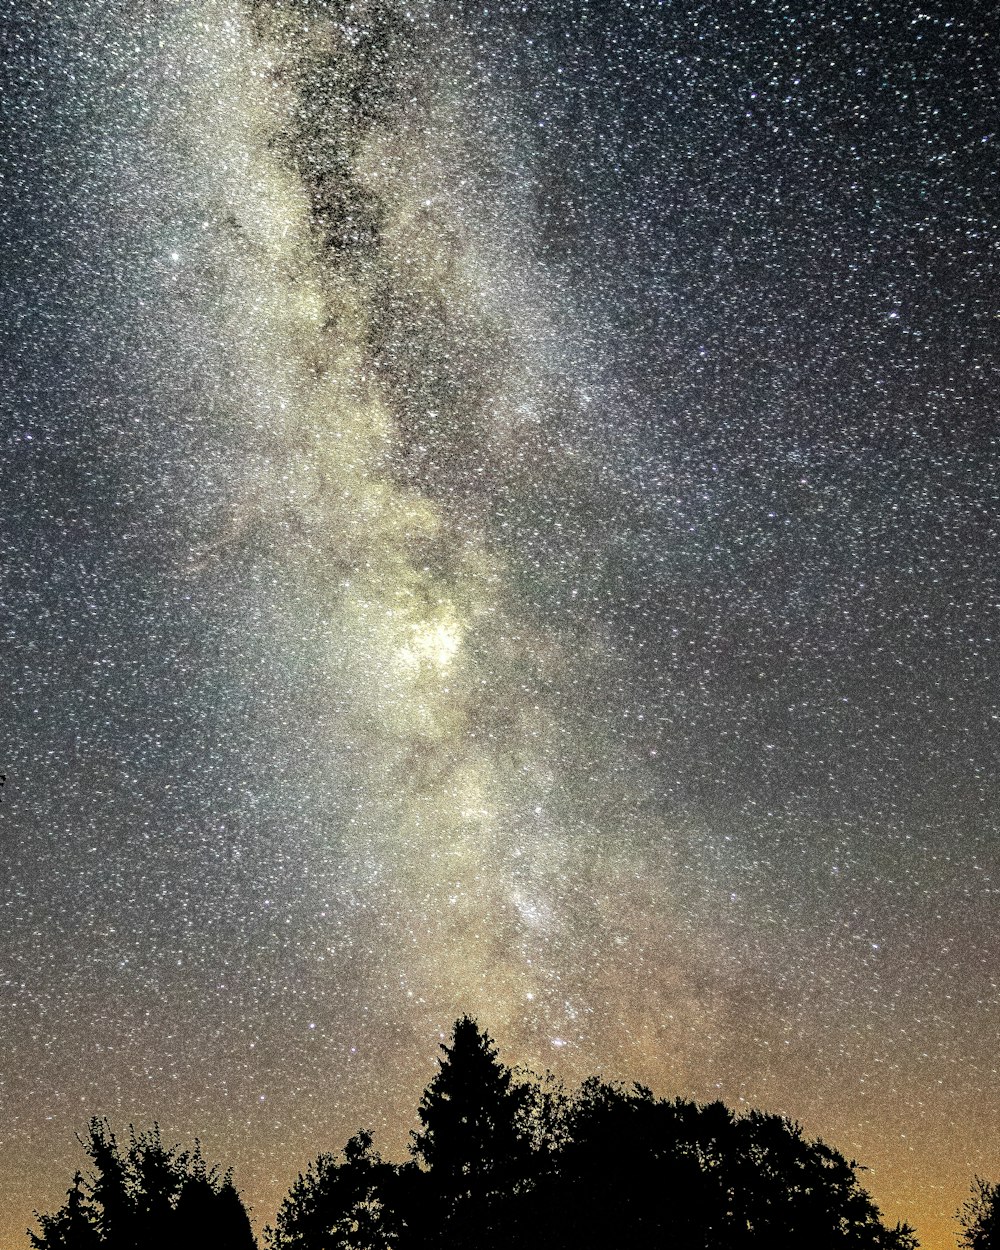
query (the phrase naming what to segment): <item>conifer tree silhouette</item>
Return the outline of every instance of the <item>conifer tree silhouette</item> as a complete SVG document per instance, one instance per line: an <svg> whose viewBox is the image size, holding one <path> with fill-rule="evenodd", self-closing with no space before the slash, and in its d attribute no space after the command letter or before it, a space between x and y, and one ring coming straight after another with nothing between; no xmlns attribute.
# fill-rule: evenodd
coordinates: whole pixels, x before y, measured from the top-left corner
<svg viewBox="0 0 1000 1250"><path fill-rule="evenodd" d="M417 1112L422 1128L412 1135L412 1152L428 1168L438 1185L451 1194L482 1195L516 1181L529 1155L528 1141L520 1122L526 1099L524 1091L514 1084L511 1071L499 1059L494 1042L467 1014L455 1022L450 1046L443 1043L444 1058L439 1060L439 1071L425 1091Z"/></svg>

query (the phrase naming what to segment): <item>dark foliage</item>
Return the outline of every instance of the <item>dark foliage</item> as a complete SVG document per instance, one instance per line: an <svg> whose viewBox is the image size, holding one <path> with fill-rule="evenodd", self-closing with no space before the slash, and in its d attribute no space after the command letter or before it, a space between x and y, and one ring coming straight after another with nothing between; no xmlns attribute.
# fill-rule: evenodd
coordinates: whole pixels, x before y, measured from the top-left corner
<svg viewBox="0 0 1000 1250"><path fill-rule="evenodd" d="M510 1070L500 1062L493 1041L466 1015L454 1024L451 1046L441 1045L445 1058L439 1061L439 1070L425 1092L417 1112L422 1128L413 1135L413 1153L438 1179L438 1183L452 1193L480 1196L504 1187L521 1170L528 1157L528 1149L520 1123L527 1091L514 1084Z"/></svg>
<svg viewBox="0 0 1000 1250"><path fill-rule="evenodd" d="M992 1184L976 1176L970 1197L958 1215L962 1231L958 1243L966 1250L1000 1250L1000 1184Z"/></svg>
<svg viewBox="0 0 1000 1250"><path fill-rule="evenodd" d="M122 1148L106 1122L94 1119L83 1144L93 1167L88 1179L77 1173L64 1205L57 1213L38 1216L40 1232L28 1234L34 1250L195 1250L256 1250L249 1217L228 1173L208 1169L197 1146L190 1152L164 1145L157 1127L140 1136L130 1129L127 1147Z"/></svg>
<svg viewBox="0 0 1000 1250"><path fill-rule="evenodd" d="M593 1246L608 1250L645 1245L672 1250L793 1250L914 1250L917 1243L908 1227L887 1228L857 1177L859 1167L782 1117L753 1113L739 1118L719 1102L708 1106L658 1099L643 1087L610 1085L593 1078L573 1097L552 1081L519 1080L500 1062L491 1039L468 1017L461 1018L418 1109L421 1129L412 1136L414 1161L398 1167L380 1160L367 1133L351 1139L341 1160L323 1155L298 1181L283 1204L271 1236L273 1250L412 1250L444 1246L452 1250L557 1250ZM993 1242L969 1242L971 1250L992 1249Z"/></svg>
<svg viewBox="0 0 1000 1250"><path fill-rule="evenodd" d="M362 1131L351 1139L344 1148L342 1162L331 1155L321 1155L295 1183L278 1214L275 1229L269 1230L272 1244L285 1250L330 1250L334 1247L370 1247L379 1250L396 1244L403 1231L402 1211L408 1207L408 1170L384 1162L373 1148L371 1134Z"/></svg>
<svg viewBox="0 0 1000 1250"><path fill-rule="evenodd" d="M723 1105L657 1099L644 1087L612 1085L593 1078L571 1097L551 1078L517 1077L503 1064L489 1035L467 1016L460 1018L420 1104L409 1163L398 1165L382 1160L366 1131L350 1139L341 1156L322 1155L296 1180L268 1234L273 1250L501 1250L623 1249L640 1245L685 1250L915 1250L917 1242L907 1227L887 1228L858 1179L858 1166L782 1117L754 1112L738 1117ZM251 1225L230 1175L208 1169L199 1151L164 1145L157 1128L120 1145L105 1121L93 1120L83 1144L92 1164L90 1176L77 1175L60 1211L39 1217L40 1233L29 1233L34 1250L255 1250ZM1000 1190L979 1179L961 1217L965 1250L1000 1250Z"/></svg>

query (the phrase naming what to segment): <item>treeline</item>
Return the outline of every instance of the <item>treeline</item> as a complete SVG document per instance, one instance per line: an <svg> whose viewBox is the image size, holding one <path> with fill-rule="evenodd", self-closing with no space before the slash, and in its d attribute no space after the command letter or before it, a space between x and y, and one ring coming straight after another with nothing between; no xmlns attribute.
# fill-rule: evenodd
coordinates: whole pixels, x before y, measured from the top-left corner
<svg viewBox="0 0 1000 1250"><path fill-rule="evenodd" d="M888 1227L858 1178L859 1166L781 1117L754 1112L739 1117L723 1105L657 1099L647 1090L590 1080L571 1095L554 1081L518 1077L502 1063L489 1036L470 1018L457 1020L435 1076L421 1098L409 1162L383 1161L366 1131L350 1139L340 1156L321 1155L294 1184L264 1238L271 1250L554 1250L658 1248L678 1250L913 1250L918 1244L909 1226ZM105 1122L93 1121L84 1144L93 1167L87 1179L77 1176L61 1211L39 1218L40 1232L28 1234L35 1250L255 1250L250 1221L229 1175L207 1168L199 1152L164 1146L157 1130L118 1143ZM1000 1188L978 1180L960 1218L960 1244L968 1250L1000 1250Z"/></svg>

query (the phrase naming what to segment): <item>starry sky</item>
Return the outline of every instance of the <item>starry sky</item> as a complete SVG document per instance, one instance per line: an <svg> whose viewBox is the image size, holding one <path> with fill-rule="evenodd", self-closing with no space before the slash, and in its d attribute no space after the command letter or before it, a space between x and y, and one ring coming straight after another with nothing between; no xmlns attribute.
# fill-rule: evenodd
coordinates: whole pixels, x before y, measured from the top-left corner
<svg viewBox="0 0 1000 1250"><path fill-rule="evenodd" d="M0 1246L23 1247L32 1209L57 1206L81 1157L74 1136L94 1113L203 1141L208 1156L229 1162L261 1228L304 1163L366 1124L397 1158L450 1021L469 1010L495 1035L507 1060L577 1079L597 1070L675 1094L784 1112L870 1168L864 1179L890 1220L910 1219L927 1248L944 1250L974 1173L1000 1178L999 574L998 61L989 5L551 0L541 5L457 0L5 0L2 10L4 308L0 596L4 656L0 812Z"/></svg>

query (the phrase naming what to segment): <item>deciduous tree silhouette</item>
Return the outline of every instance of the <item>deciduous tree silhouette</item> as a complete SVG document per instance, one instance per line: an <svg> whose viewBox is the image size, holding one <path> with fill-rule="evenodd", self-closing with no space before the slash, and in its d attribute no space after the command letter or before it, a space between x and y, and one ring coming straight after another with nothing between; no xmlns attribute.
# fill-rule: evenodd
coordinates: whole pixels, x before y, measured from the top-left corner
<svg viewBox="0 0 1000 1250"><path fill-rule="evenodd" d="M37 1216L41 1230L40 1235L29 1231L28 1236L36 1250L95 1250L102 1244L97 1229L96 1210L84 1192L82 1174L78 1172L68 1193L66 1203L57 1213Z"/></svg>
<svg viewBox="0 0 1000 1250"><path fill-rule="evenodd" d="M63 1206L56 1214L38 1216L40 1233L28 1232L34 1250L177 1250L255 1250L255 1242L247 1213L229 1174L207 1169L198 1147L190 1152L164 1145L157 1127L139 1136L130 1128L127 1148L122 1149L106 1121L94 1119L82 1143L93 1165L89 1179L78 1174Z"/></svg>
<svg viewBox="0 0 1000 1250"><path fill-rule="evenodd" d="M297 1180L279 1210L274 1229L268 1231L273 1250L384 1250L396 1244L403 1229L408 1189L406 1182L408 1169L385 1163L373 1147L371 1134L363 1130L353 1137L344 1148L342 1161L331 1154L321 1155Z"/></svg>
<svg viewBox="0 0 1000 1250"><path fill-rule="evenodd" d="M966 1250L1000 1250L1000 1184L992 1184L977 1176L972 1186L971 1195L957 1215L962 1229L958 1244Z"/></svg>

